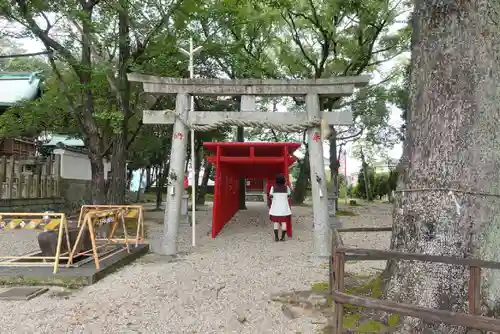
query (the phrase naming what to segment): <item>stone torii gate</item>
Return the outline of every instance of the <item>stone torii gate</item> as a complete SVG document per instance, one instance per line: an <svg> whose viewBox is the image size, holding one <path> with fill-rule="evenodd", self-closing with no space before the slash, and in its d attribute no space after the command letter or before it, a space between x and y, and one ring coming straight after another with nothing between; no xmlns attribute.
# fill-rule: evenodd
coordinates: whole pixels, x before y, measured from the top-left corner
<svg viewBox="0 0 500 334"><path fill-rule="evenodd" d="M159 77L132 73L127 78L132 82L142 82L145 93L156 94L176 94L176 111L164 110L144 110L143 117L143 124L174 124L171 152L170 171L168 179L167 204L165 210L165 231L163 245L165 254L172 255L177 254L177 237L180 221L181 202L188 130L207 131L223 126L239 126L272 128L280 131L297 132L306 129L309 149L314 219L314 248L316 257L329 257L331 253L331 229L328 223L329 216L325 172L323 157L323 138L321 138L320 124L322 119L333 125L351 125L353 121L351 112L337 112L323 113L320 109L319 96L344 97L352 95L355 88L366 86L370 80L368 76L330 78L326 79L286 80L241 79L237 80L196 78L192 79ZM242 96L240 112L218 112L196 111L190 114L189 95ZM255 96L305 96L307 113L295 113L256 112Z"/></svg>

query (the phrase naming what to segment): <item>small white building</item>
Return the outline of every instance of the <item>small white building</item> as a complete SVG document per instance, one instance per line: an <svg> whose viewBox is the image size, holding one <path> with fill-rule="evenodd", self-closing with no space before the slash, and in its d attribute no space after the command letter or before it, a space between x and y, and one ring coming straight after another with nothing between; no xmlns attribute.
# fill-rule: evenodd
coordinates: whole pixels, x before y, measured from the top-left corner
<svg viewBox="0 0 500 334"><path fill-rule="evenodd" d="M60 165L60 177L64 179L68 179L90 181L92 177L90 160L87 155L87 154L76 149L67 147L63 148L58 148L54 149L53 154L61 156ZM111 169L111 163L105 159L104 164L104 176L106 180Z"/></svg>
<svg viewBox="0 0 500 334"><path fill-rule="evenodd" d="M47 134L39 139L45 141L42 146L44 149L51 150L53 154L61 156L60 177L66 179L89 181L92 179L90 160L85 150L86 150L83 140L70 135L54 134ZM104 164L104 176L106 180L111 169L111 163L105 159Z"/></svg>

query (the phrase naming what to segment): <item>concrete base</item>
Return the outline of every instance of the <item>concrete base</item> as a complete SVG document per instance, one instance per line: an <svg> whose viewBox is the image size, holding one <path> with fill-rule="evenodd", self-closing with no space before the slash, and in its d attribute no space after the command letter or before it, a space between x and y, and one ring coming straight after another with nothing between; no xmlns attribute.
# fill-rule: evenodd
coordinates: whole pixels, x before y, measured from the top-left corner
<svg viewBox="0 0 500 334"><path fill-rule="evenodd" d="M30 286L42 285L62 286L71 288L75 288L93 284L113 272L125 265L130 263L149 252L149 244L144 244L137 247L131 245L131 254L124 251L104 259L100 261L101 270L96 270L94 261L90 261L78 267L67 268L64 264L60 264L58 273L53 274L53 267L24 266L20 267L6 266L0 266L0 285L32 285ZM125 245L117 245L117 247L122 247Z"/></svg>

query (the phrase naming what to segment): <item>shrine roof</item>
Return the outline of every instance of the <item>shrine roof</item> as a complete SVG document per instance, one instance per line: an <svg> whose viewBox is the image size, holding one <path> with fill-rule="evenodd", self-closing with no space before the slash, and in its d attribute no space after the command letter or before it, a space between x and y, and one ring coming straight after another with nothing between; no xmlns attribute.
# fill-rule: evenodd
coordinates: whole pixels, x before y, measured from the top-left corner
<svg viewBox="0 0 500 334"><path fill-rule="evenodd" d="M40 73L36 72L31 73L23 72L0 72L0 109L4 109L13 105L23 100L33 100L41 95L41 88L42 78Z"/></svg>
<svg viewBox="0 0 500 334"><path fill-rule="evenodd" d="M250 148L253 148L255 152L255 156L262 157L278 157L282 156L283 148L287 147L289 155L291 154L301 146L301 143L295 142L205 142L204 147L215 155L217 151L217 147L222 147L225 156L243 157L248 155Z"/></svg>

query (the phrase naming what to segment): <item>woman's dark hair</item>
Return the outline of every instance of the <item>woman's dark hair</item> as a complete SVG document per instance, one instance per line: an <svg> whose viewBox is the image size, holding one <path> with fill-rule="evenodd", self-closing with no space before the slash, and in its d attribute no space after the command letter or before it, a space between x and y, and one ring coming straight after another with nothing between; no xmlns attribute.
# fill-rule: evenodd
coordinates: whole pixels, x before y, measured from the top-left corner
<svg viewBox="0 0 500 334"><path fill-rule="evenodd" d="M278 174L276 177L276 184L279 185L285 185L286 182L285 177L283 174Z"/></svg>

